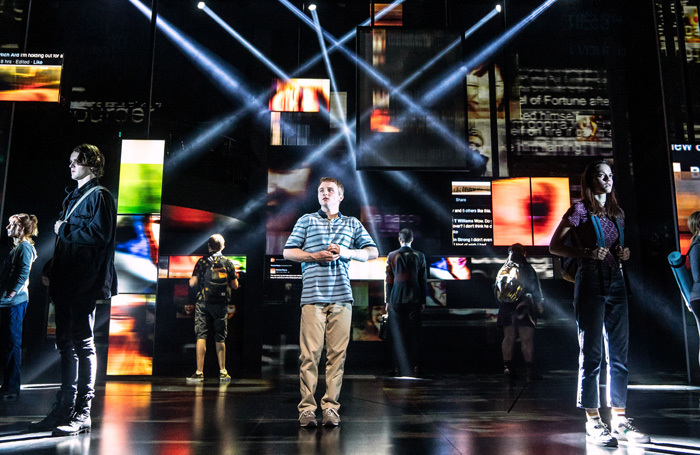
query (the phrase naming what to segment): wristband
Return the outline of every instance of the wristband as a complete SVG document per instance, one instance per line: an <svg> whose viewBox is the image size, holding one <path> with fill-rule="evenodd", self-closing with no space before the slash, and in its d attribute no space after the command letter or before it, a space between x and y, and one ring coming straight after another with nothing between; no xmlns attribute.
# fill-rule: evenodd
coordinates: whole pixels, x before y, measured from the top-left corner
<svg viewBox="0 0 700 455"><path fill-rule="evenodd" d="M354 260L362 262L366 262L369 258L369 254L366 250L362 249L350 249L340 245L340 250L339 254L341 259L346 260Z"/></svg>

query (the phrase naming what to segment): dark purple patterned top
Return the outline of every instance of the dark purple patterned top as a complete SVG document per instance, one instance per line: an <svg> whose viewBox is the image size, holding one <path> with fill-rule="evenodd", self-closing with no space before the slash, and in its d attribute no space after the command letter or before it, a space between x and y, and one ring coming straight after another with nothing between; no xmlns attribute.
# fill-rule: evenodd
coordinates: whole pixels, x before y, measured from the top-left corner
<svg viewBox="0 0 700 455"><path fill-rule="evenodd" d="M571 223L582 248L596 249L597 248L595 230L585 207L584 203L579 201L573 204L563 217ZM613 252L618 243L619 234L615 222L607 217L601 215L600 219L605 238L605 246ZM603 265L613 266L618 263L617 258L610 252L603 261ZM620 224L624 229L624 219L622 219Z"/></svg>

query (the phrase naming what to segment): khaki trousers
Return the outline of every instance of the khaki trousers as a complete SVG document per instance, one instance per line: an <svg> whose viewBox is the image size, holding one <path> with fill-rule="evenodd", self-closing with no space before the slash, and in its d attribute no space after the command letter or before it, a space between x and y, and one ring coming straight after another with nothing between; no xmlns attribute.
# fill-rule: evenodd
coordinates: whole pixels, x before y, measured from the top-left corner
<svg viewBox="0 0 700 455"><path fill-rule="evenodd" d="M301 306L300 341L300 386L301 400L298 406L299 413L308 410L315 412L318 407L314 397L318 380L318 366L325 341L327 362L325 375L326 379L326 391L321 401L321 406L323 410L330 408L337 410L340 406L338 401L341 389L347 348L349 342L352 312L352 307L350 301L326 304L309 304Z"/></svg>

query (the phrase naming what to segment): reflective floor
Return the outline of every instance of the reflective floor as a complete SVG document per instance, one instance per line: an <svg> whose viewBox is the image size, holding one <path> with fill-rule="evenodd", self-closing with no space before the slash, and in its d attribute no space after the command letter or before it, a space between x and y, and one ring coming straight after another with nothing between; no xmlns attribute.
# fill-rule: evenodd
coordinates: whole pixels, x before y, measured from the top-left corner
<svg viewBox="0 0 700 455"><path fill-rule="evenodd" d="M431 377L415 380L376 376L346 376L341 397L341 425L337 428L300 429L297 424L298 378L294 375L274 375L261 379L234 379L228 386L209 379L202 385L186 385L184 378L160 378L125 381L110 380L100 386L93 407L93 432L75 437L51 437L49 433L26 433L27 422L41 418L50 409L56 389L52 386L25 387L17 401L0 403L0 453L27 454L375 454L587 454L700 453L700 389L696 387L670 386L659 378L632 378L627 412L639 428L652 436L652 443L637 447L621 445L618 449L601 448L585 444L582 411L574 409L575 377L572 372L554 372L527 386L521 381L510 382L497 375L475 375L455 377Z"/></svg>

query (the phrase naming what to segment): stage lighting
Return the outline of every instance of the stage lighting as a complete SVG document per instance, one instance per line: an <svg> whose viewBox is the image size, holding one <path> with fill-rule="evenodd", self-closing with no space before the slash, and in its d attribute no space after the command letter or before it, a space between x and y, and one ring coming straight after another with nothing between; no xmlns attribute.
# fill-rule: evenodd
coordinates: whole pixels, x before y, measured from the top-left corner
<svg viewBox="0 0 700 455"><path fill-rule="evenodd" d="M497 4L495 8L497 12L501 13L500 12L502 11L502 6L499 4Z"/></svg>
<svg viewBox="0 0 700 455"><path fill-rule="evenodd" d="M206 2L199 2L197 5L198 9L202 9L206 6L205 3Z"/></svg>
<svg viewBox="0 0 700 455"><path fill-rule="evenodd" d="M317 4L312 3L310 5L309 3L308 10L311 11L315 11L317 6L315 5Z"/></svg>

